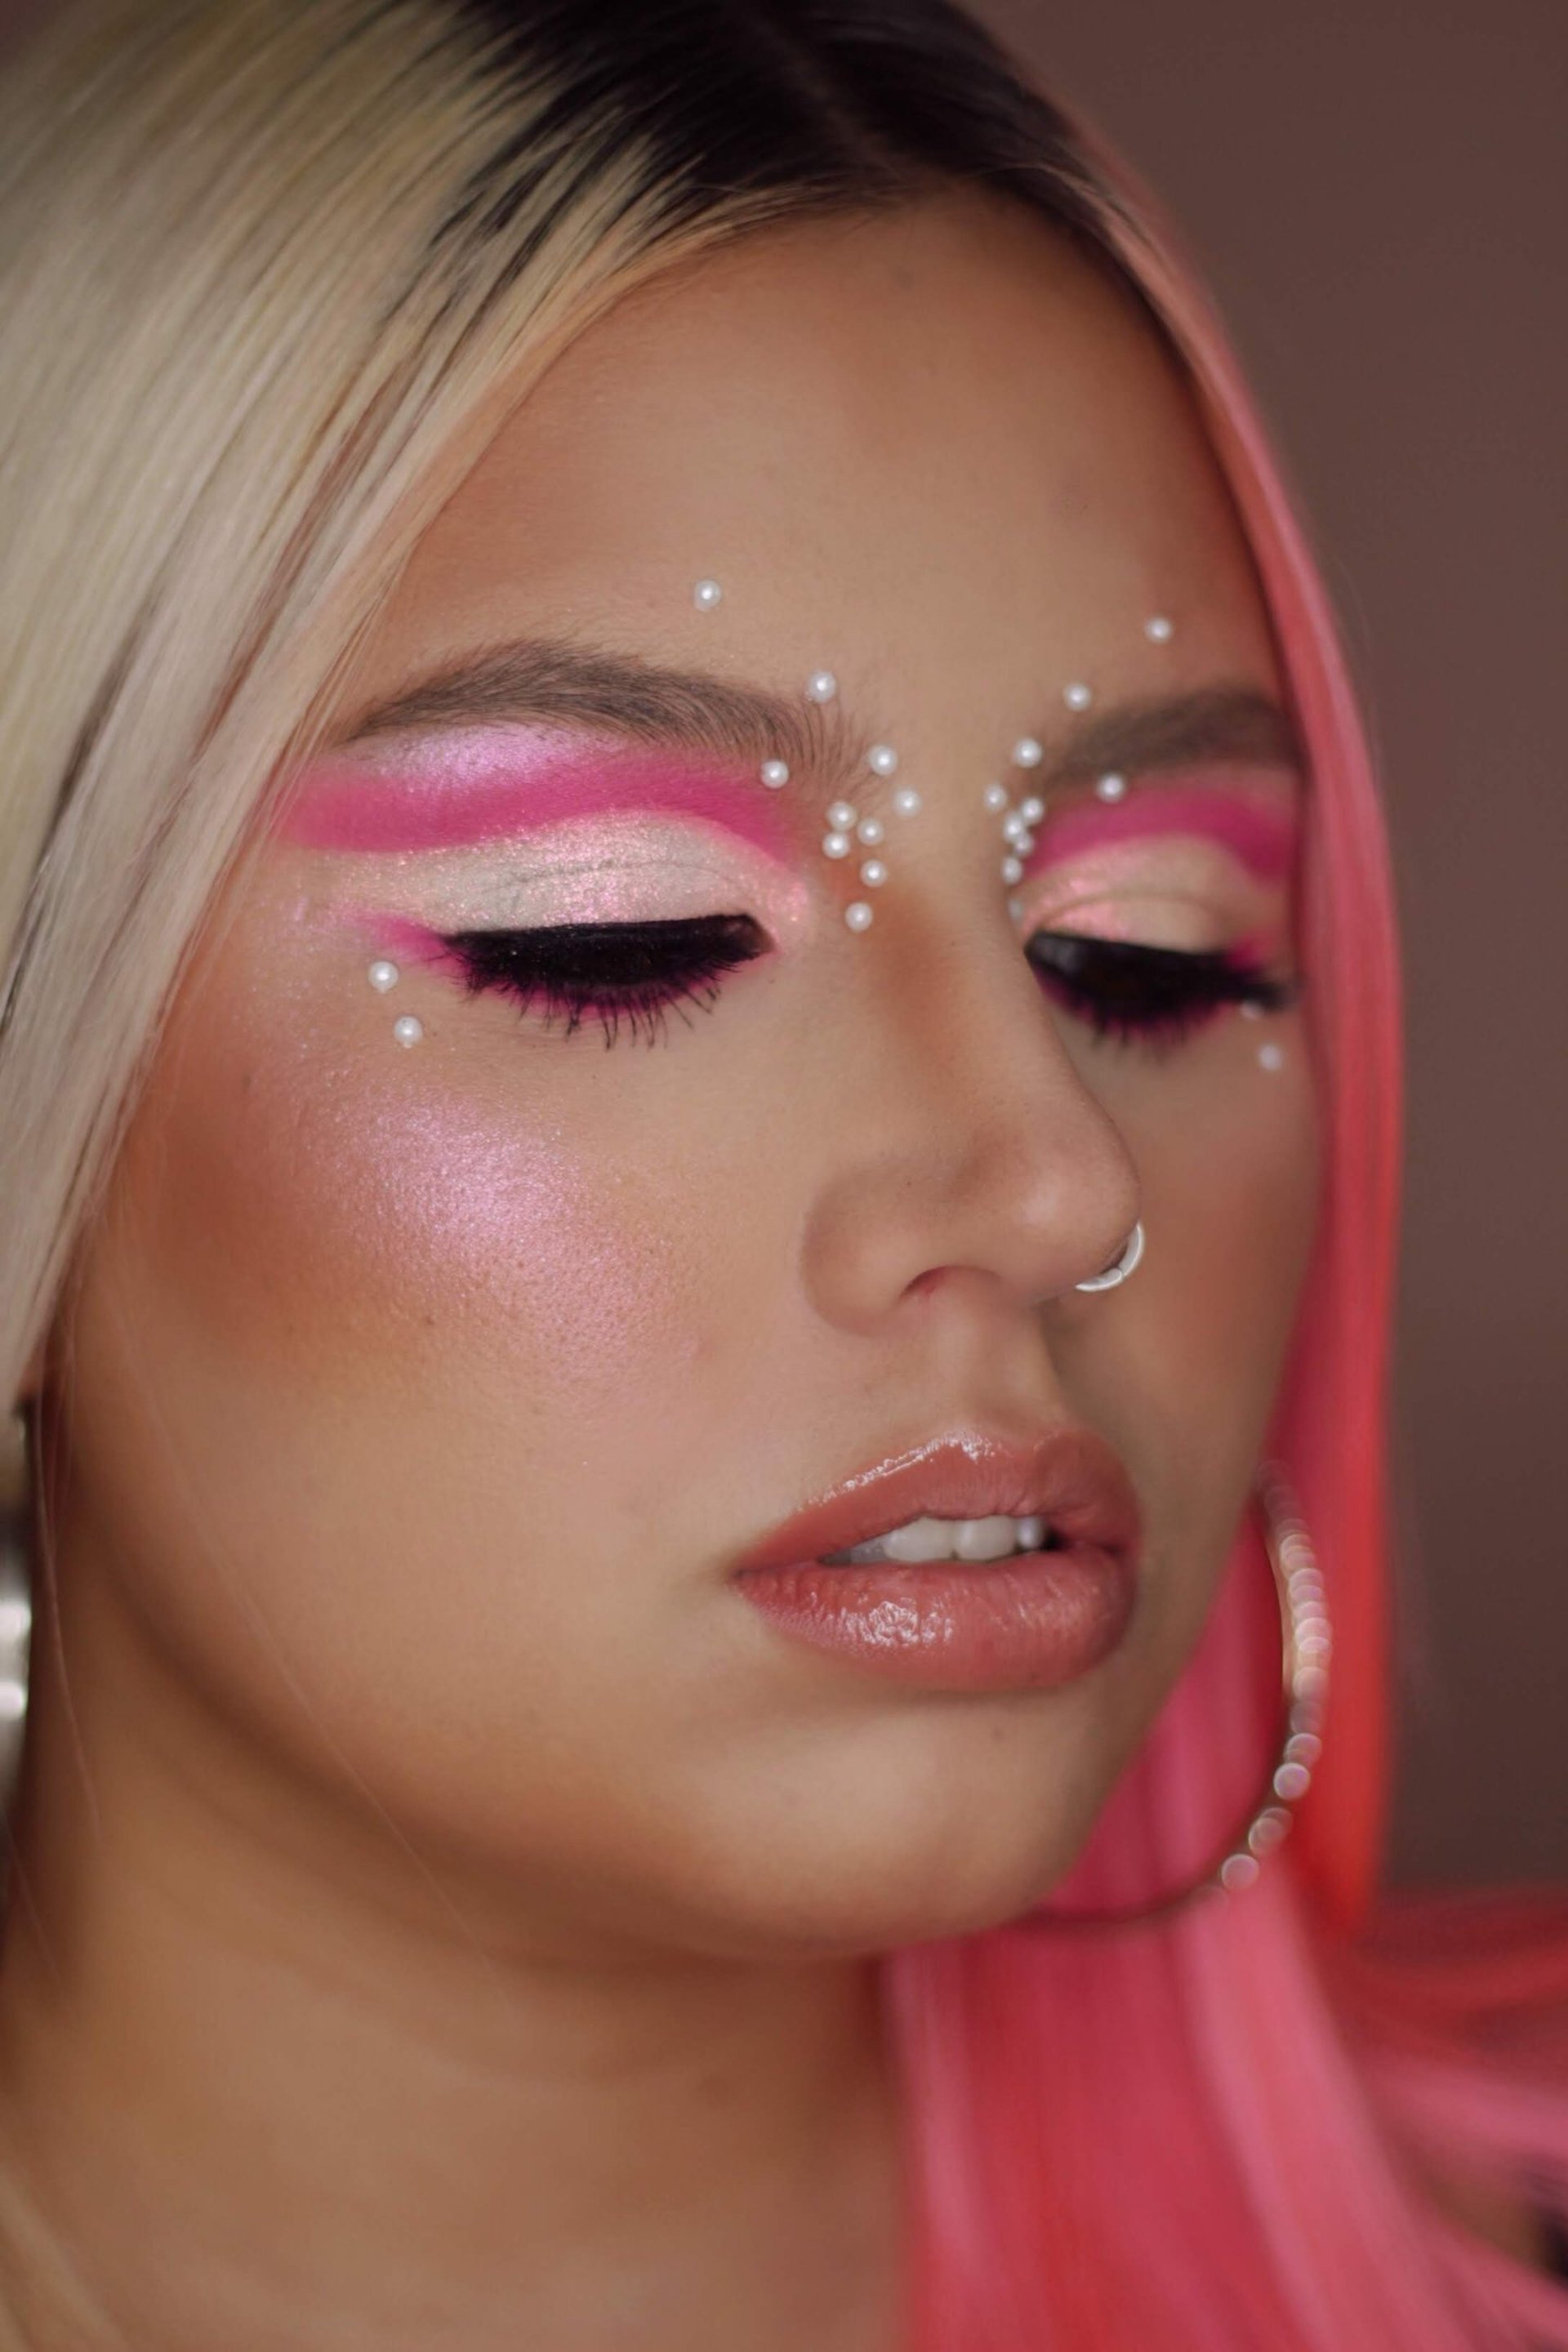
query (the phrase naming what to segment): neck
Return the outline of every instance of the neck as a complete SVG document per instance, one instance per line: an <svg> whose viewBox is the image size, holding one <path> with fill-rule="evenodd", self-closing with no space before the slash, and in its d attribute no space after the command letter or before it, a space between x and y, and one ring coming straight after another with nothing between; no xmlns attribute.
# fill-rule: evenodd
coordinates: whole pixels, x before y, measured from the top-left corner
<svg viewBox="0 0 1568 2352"><path fill-rule="evenodd" d="M603 1932L574 1941L558 1904L547 1915L465 1861L411 1842L372 1806L308 1786L201 1706L170 1664L100 1596L66 1624L69 1709L42 1625L35 1644L33 1717L0 1987L0 2098L19 2182L131 2341L245 2352L286 2341L301 2352L373 2340L386 2352L451 2339L469 2347L769 2352L800 2345L876 2352L889 2339L899 2264L892 2105L872 1971L861 1963L765 1966L674 1956Z"/></svg>

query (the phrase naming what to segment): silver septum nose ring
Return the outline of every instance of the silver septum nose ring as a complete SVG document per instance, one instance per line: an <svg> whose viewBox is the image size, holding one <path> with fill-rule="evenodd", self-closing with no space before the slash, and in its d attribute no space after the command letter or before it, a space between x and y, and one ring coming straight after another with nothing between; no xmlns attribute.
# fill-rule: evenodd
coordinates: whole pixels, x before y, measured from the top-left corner
<svg viewBox="0 0 1568 2352"><path fill-rule="evenodd" d="M1143 1227L1141 1219L1133 1226L1117 1258L1100 1273L1092 1278L1076 1283L1075 1288L1082 1292L1099 1292L1120 1286L1136 1269L1143 1256L1145 1242Z"/></svg>

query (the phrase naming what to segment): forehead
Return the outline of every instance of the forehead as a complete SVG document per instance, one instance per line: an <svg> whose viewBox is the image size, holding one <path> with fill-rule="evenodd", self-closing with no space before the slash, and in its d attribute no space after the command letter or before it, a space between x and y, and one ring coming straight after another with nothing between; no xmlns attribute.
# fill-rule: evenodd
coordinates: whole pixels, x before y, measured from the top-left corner
<svg viewBox="0 0 1568 2352"><path fill-rule="evenodd" d="M1050 673L1070 677L1095 665L1105 686L1138 682L1142 616L1161 610L1182 615L1182 670L1272 684L1272 652L1244 542L1184 382L1135 300L1046 224L1003 200L945 194L889 215L792 224L686 263L629 296L575 341L506 425L425 538L369 652L363 690L395 685L403 668L530 632L624 644L717 670L786 679L828 661L875 697L953 689L1024 708ZM722 622L693 618L690 587L704 576L723 583Z"/></svg>

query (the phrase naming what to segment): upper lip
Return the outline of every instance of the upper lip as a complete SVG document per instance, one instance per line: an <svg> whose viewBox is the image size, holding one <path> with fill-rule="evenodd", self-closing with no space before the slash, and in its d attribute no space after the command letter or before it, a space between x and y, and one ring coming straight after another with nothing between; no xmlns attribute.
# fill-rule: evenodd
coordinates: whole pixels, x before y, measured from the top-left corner
<svg viewBox="0 0 1568 2352"><path fill-rule="evenodd" d="M1141 1531L1139 1506L1128 1474L1112 1448L1091 1430L1066 1423L1023 1442L975 1433L945 1436L853 1474L775 1528L737 1562L736 1573L795 1566L868 1542L921 1516L966 1520L1001 1515L1044 1517L1063 1543L1083 1542L1128 1552L1137 1547Z"/></svg>

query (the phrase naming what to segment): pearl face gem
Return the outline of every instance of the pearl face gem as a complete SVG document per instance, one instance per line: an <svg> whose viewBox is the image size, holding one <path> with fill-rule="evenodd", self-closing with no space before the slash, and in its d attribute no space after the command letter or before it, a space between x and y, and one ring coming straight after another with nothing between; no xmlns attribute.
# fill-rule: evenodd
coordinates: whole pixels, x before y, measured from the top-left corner
<svg viewBox="0 0 1568 2352"><path fill-rule="evenodd" d="M1023 878L1024 867L1021 860L1014 855L1003 859L1001 868L1002 879L1009 886L1016 885Z"/></svg>
<svg viewBox="0 0 1568 2352"><path fill-rule="evenodd" d="M865 901L856 901L846 907L844 919L847 928L856 932L860 932L868 928L873 919L873 908Z"/></svg>
<svg viewBox="0 0 1568 2352"><path fill-rule="evenodd" d="M1084 682L1072 682L1064 688L1063 698L1068 708L1075 711L1082 711L1089 707L1093 699L1092 689Z"/></svg>
<svg viewBox="0 0 1568 2352"><path fill-rule="evenodd" d="M857 812L854 806L847 802L841 800L832 803L827 812L829 826L836 831L848 831L853 829L857 821Z"/></svg>
<svg viewBox="0 0 1568 2352"><path fill-rule="evenodd" d="M413 1015L405 1015L399 1018L393 1025L393 1035L399 1045L407 1048L415 1046L422 1040L424 1034L422 1024Z"/></svg>
<svg viewBox="0 0 1568 2352"><path fill-rule="evenodd" d="M823 837L822 847L824 854L830 858L840 859L849 855L852 845L850 836L847 832L836 829L829 832Z"/></svg>
<svg viewBox="0 0 1568 2352"><path fill-rule="evenodd" d="M859 841L866 845L874 846L881 843L884 837L884 828L880 820L873 816L861 820L856 828Z"/></svg>
<svg viewBox="0 0 1568 2352"><path fill-rule="evenodd" d="M895 749L889 745L879 743L871 747L868 754L868 765L873 772L880 776L889 776L896 772L899 762L899 757Z"/></svg>
<svg viewBox="0 0 1568 2352"><path fill-rule="evenodd" d="M859 878L867 887L879 887L887 880L888 869L884 862L879 859L870 859L862 863L859 868Z"/></svg>
<svg viewBox="0 0 1568 2352"><path fill-rule="evenodd" d="M1102 801L1111 803L1119 801L1125 796L1127 786L1125 777L1118 772L1110 772L1101 776L1098 781L1095 787L1096 795Z"/></svg>
<svg viewBox="0 0 1568 2352"><path fill-rule="evenodd" d="M983 798L988 811L998 814L1007 808L1009 796L1006 788L998 782L986 785Z"/></svg>
<svg viewBox="0 0 1568 2352"><path fill-rule="evenodd" d="M378 959L368 966L367 976L371 987L378 992L384 993L397 984L400 975L398 965L389 960Z"/></svg>
<svg viewBox="0 0 1568 2352"><path fill-rule="evenodd" d="M1144 634L1151 642L1160 644L1169 643L1173 635L1173 624L1168 616L1157 615L1150 618L1144 623Z"/></svg>
<svg viewBox="0 0 1568 2352"><path fill-rule="evenodd" d="M1004 821L1002 829L1005 838L1016 843L1030 829L1021 810L1010 813Z"/></svg>
<svg viewBox="0 0 1568 2352"><path fill-rule="evenodd" d="M922 805L921 795L915 788L904 785L894 793L892 805L895 811L900 817L910 817L919 813Z"/></svg>
<svg viewBox="0 0 1568 2352"><path fill-rule="evenodd" d="M837 694L837 680L830 670L823 669L813 673L806 682L805 692L808 699L816 703L824 704L832 701Z"/></svg>
<svg viewBox="0 0 1568 2352"><path fill-rule="evenodd" d="M1029 796L1021 803L1019 814L1029 826L1038 824L1045 814L1045 802L1037 796Z"/></svg>
<svg viewBox="0 0 1568 2352"><path fill-rule="evenodd" d="M709 611L717 607L722 597L722 589L718 582L710 578L704 578L696 583L693 591L693 603L699 610Z"/></svg>
<svg viewBox="0 0 1568 2352"><path fill-rule="evenodd" d="M764 785L772 789L778 789L789 782L790 772L786 762L778 759L769 759L763 762L760 772L761 780Z"/></svg>
<svg viewBox="0 0 1568 2352"><path fill-rule="evenodd" d="M1258 1048L1258 1059L1260 1066L1268 1072L1278 1072L1283 1066L1285 1058L1283 1049L1278 1043L1268 1042Z"/></svg>
<svg viewBox="0 0 1568 2352"><path fill-rule="evenodd" d="M1038 766L1043 759L1043 748L1037 740L1026 736L1018 740L1014 746L1011 756L1014 764L1027 769Z"/></svg>

